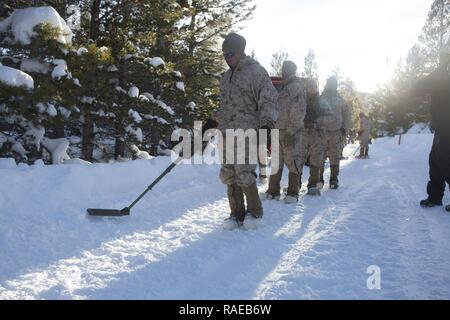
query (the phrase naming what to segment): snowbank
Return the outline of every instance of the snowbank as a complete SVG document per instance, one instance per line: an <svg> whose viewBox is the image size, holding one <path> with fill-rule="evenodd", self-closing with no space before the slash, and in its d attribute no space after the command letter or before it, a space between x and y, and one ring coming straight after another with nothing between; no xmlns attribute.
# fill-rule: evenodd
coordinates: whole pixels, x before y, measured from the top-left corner
<svg viewBox="0 0 450 320"><path fill-rule="evenodd" d="M34 89L34 81L32 77L26 73L20 70L6 66L0 65L0 82L10 86L20 87L23 86L29 89Z"/></svg>
<svg viewBox="0 0 450 320"><path fill-rule="evenodd" d="M11 169L16 168L16 163L14 159L15 158L0 158L0 169Z"/></svg>
<svg viewBox="0 0 450 320"><path fill-rule="evenodd" d="M73 159L68 159L63 162L63 164L68 165L81 165L92 164L91 162L83 160L84 159L76 158L71 158Z"/></svg>
<svg viewBox="0 0 450 320"><path fill-rule="evenodd" d="M23 9L17 9L7 18L1 21L0 22L0 32L7 32L10 27L16 41L24 45L29 45L31 42L31 37L35 35L33 28L38 25L44 23L48 23L52 26L61 30L61 33L56 40L63 44L71 44L73 34L71 30L55 9L46 5L45 7L34 7Z"/></svg>
<svg viewBox="0 0 450 320"><path fill-rule="evenodd" d="M229 211L226 189L217 176L221 166L195 166L179 165L132 208L130 216L114 218L94 218L86 215L86 208L109 208L120 209L130 204L170 163L169 157L115 163L72 166L12 167L1 171L1 177L14 183L0 184L0 243L7 244L1 247L0 272L0 299L262 299L450 299L449 264L450 218L441 208L421 209L416 202L424 196L428 175L428 155L433 135L407 135L400 146L391 138L377 139L371 148L370 160L342 160L340 190L323 189L321 199L306 196L304 183L298 204L286 205L277 201L264 202L264 216L259 230L224 231L221 226ZM368 271L380 267L381 290L370 288L378 274ZM344 149L344 155L352 154L357 145ZM282 186L286 186L288 171L284 170ZM331 172L326 167L325 180ZM260 186L262 192L268 186Z"/></svg>

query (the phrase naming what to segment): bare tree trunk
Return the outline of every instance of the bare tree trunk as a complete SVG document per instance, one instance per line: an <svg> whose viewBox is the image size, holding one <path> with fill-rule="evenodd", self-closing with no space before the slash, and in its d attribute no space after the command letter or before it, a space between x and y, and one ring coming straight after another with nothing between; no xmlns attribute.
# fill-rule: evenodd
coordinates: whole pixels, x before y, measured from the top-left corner
<svg viewBox="0 0 450 320"><path fill-rule="evenodd" d="M92 143L94 132L94 123L91 115L85 113L84 117L84 121L82 129L82 156L84 160L92 162L93 158L93 141Z"/></svg>
<svg viewBox="0 0 450 320"><path fill-rule="evenodd" d="M65 124L64 119L60 116L59 115L56 119L55 125L54 128L54 138L65 138Z"/></svg>
<svg viewBox="0 0 450 320"><path fill-rule="evenodd" d="M93 158L93 154L94 146L93 148L94 126L94 122L92 116L88 112L84 112L84 122L82 128L82 156L84 160L92 162ZM98 35L98 26L100 10L100 4L101 0L93 0L91 8L91 16L89 36L90 39L95 40ZM95 88L96 76L94 76L90 81L91 88Z"/></svg>
<svg viewBox="0 0 450 320"><path fill-rule="evenodd" d="M116 123L115 128L115 133L116 137L115 142L115 153L114 155L116 160L119 156L124 156L125 149L125 145L124 140L125 139L124 132L123 128L119 127L121 122L119 119ZM119 85L120 87L124 87L126 83L126 71L121 60L116 63L118 66L118 70L119 68L118 75ZM119 94L118 101L119 106L122 106L122 98Z"/></svg>
<svg viewBox="0 0 450 320"><path fill-rule="evenodd" d="M123 138L116 138L115 143L115 159L119 159L118 158L123 156L125 151L125 144L123 140Z"/></svg>
<svg viewBox="0 0 450 320"><path fill-rule="evenodd" d="M91 10L91 18L90 25L89 38L95 41L98 36L99 22L100 8L100 4L101 0L93 0Z"/></svg>

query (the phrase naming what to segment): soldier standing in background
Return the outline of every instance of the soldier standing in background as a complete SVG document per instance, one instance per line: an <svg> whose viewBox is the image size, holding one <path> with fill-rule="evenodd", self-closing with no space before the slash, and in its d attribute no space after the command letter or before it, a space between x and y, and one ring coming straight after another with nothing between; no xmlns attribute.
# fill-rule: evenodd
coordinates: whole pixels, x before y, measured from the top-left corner
<svg viewBox="0 0 450 320"><path fill-rule="evenodd" d="M317 187L320 178L319 175L320 170L324 156L324 141L323 137L319 131L316 122L320 115L319 94L316 80L312 79L306 79L306 88L307 102L306 115L304 121L304 128L302 138L302 160L303 166L309 159L310 174L308 182L308 195L320 195L320 191Z"/></svg>
<svg viewBox="0 0 450 320"><path fill-rule="evenodd" d="M338 86L337 79L333 76L328 79L324 90L320 98L320 108L325 113L318 119L318 123L320 131L324 137L325 141L325 155L329 156L330 164L330 179L329 183L331 189L337 189L339 185L338 179L342 142L351 126L352 122L351 115L351 109L337 91ZM324 167L322 167L322 180Z"/></svg>
<svg viewBox="0 0 450 320"><path fill-rule="evenodd" d="M284 165L286 165L289 171L289 178L287 194L283 202L288 203L297 202L300 188L300 180L302 169L302 158L301 151L303 123L306 111L306 101L304 85L301 79L296 76L297 67L293 61L284 61L282 68L282 86L278 98L279 117L276 124L276 128L279 129L279 140L280 144L279 167L277 173L269 177L269 186L267 192L261 195L261 199L275 199L280 197L280 184Z"/></svg>
<svg viewBox="0 0 450 320"><path fill-rule="evenodd" d="M360 153L359 158L363 159L368 157L369 146L371 130L372 130L372 121L367 117L365 115L362 111L359 116L360 116L360 128L358 132L358 138L360 142Z"/></svg>

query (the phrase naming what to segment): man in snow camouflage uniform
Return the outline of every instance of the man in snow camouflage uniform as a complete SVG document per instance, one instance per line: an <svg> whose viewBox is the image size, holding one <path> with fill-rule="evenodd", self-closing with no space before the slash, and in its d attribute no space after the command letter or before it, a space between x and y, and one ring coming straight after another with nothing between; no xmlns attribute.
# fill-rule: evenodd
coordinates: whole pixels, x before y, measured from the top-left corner
<svg viewBox="0 0 450 320"><path fill-rule="evenodd" d="M296 76L297 66L291 61L284 61L282 68L282 86L278 96L278 106L280 114L275 127L279 130L279 141L280 145L279 166L277 173L270 176L268 191L260 197L267 199L272 199L280 197L280 184L283 168L285 163L289 171L289 178L287 194L284 200L287 203L297 202L300 185L300 178L302 170L302 162L301 151L303 123L306 111L305 89L302 80Z"/></svg>
<svg viewBox="0 0 450 320"><path fill-rule="evenodd" d="M428 76L420 81L416 86L416 94L421 95L429 94L431 97L431 103L430 108L432 128L435 130L433 143L429 158L429 181L427 185L428 198L421 201L420 205L426 208L428 207L441 206L444 194L446 183L450 185L450 89L450 43L448 43L441 48L440 57L440 66ZM450 205L447 205L445 209L450 212Z"/></svg>
<svg viewBox="0 0 450 320"><path fill-rule="evenodd" d="M330 189L338 189L338 179L342 142L351 126L351 112L350 108L337 91L338 84L335 76L328 78L326 86L320 98L320 107L323 113L321 117L318 119L318 123L320 131L325 140L325 154L330 158Z"/></svg>
<svg viewBox="0 0 450 320"><path fill-rule="evenodd" d="M317 185L319 182L319 173L324 157L324 146L325 142L321 133L320 133L316 122L320 115L319 95L317 83L314 79L306 79L306 86L307 102L306 115L304 121L304 125L302 147L302 162L303 166L309 159L310 173L308 184L308 195L320 195L320 191L318 190Z"/></svg>
<svg viewBox="0 0 450 320"><path fill-rule="evenodd" d="M359 158L364 158L368 157L369 145L370 139L370 135L372 128L372 121L368 118L366 117L364 113L360 112L360 128L358 132L358 136L360 143L360 153Z"/></svg>
<svg viewBox="0 0 450 320"><path fill-rule="evenodd" d="M248 129L273 128L277 117L276 100L277 93L266 70L255 60L245 55L246 40L241 36L235 33L231 33L225 37L222 47L224 57L230 69L223 74L220 86L220 106L213 114L212 118L218 122L218 128L222 133L224 139L223 143L222 164L220 174L221 181L227 185L229 203L232 215L224 221L224 228L231 229L243 225L247 228L256 228L257 219L262 217L263 211L256 184L256 164L249 164L248 144L246 144L245 164L237 164L237 147L235 142L234 163L230 164L225 163L226 147L226 129ZM245 208L244 195L247 201L247 209Z"/></svg>

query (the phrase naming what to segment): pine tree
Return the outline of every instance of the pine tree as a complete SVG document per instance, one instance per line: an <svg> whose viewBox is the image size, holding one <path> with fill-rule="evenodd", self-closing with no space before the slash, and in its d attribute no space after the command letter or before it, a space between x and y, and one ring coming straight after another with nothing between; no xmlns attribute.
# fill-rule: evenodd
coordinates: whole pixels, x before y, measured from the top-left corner
<svg viewBox="0 0 450 320"><path fill-rule="evenodd" d="M431 71L438 66L439 54L440 47L450 40L450 0L435 0L432 4L425 24L419 37L421 48L421 52L424 56L424 66L426 70Z"/></svg>
<svg viewBox="0 0 450 320"><path fill-rule="evenodd" d="M0 104L5 106L5 114L0 123L1 132L9 137L9 149L4 145L2 151L7 155L14 151L14 145L20 145L27 151L26 155L15 152L16 160L31 163L44 156L41 147L46 147L40 143L44 131L48 138L65 138L65 123L72 116L72 110L68 106L66 97L70 97L74 87L72 76L65 68L64 58L69 46L55 41L61 34L61 30L45 23L34 27L35 36L32 37L30 44L24 44L12 40L7 32L0 36L4 44L2 50L6 53L2 57L2 64L28 73L34 78L34 90L26 90L22 88L11 87L5 88L5 84L0 96ZM51 162L50 158L46 157L46 161Z"/></svg>
<svg viewBox="0 0 450 320"><path fill-rule="evenodd" d="M205 119L218 104L220 74L225 70L220 44L224 35L252 16L255 7L250 0L200 0L184 1L167 0L137 1L107 0L53 1L35 0L31 5L29 1L12 0L0 6L0 20L11 14L13 10L30 6L53 6L63 18L72 19L74 26L73 45L62 49L51 43L42 43L43 39L34 39L32 45L36 53L30 48L4 46L11 58L1 57L4 64L20 67L19 57L38 57L41 62L63 60L68 63L66 75L58 79L39 74L33 74L39 89L31 92L18 88L7 88L1 92L0 112L11 112L10 104L21 104L23 108L13 108L17 114L15 123L29 123L35 115L27 116L28 105L33 105L42 119L37 122L46 128L46 137L67 137L71 142L69 150L70 155L93 161L105 161L110 159L133 156L137 147L156 154L169 143L171 131L179 127L190 128L195 119ZM11 124L2 121L2 131L10 132ZM4 150L9 143L1 142L1 155L6 154ZM49 64L50 73L57 66L53 63ZM24 135L26 127L15 135ZM2 34L2 40L11 35Z"/></svg>

